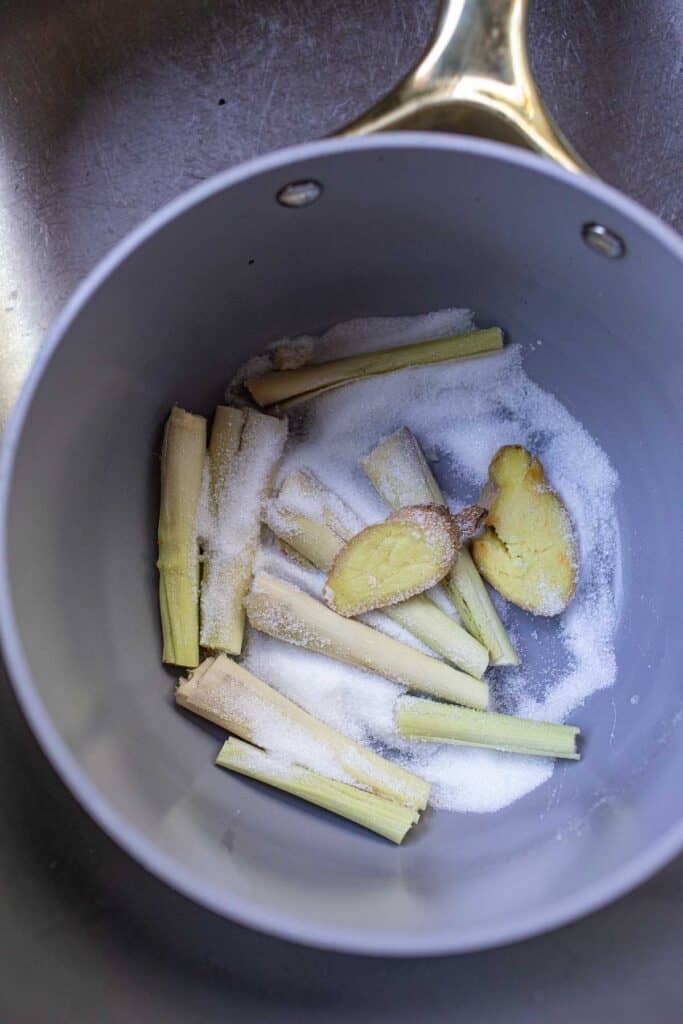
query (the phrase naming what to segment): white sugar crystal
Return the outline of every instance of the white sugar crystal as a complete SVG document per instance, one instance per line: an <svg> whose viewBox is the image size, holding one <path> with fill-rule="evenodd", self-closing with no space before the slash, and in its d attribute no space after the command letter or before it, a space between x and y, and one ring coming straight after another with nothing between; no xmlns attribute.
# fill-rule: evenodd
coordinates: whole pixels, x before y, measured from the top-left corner
<svg viewBox="0 0 683 1024"><path fill-rule="evenodd" d="M198 525L209 569L201 585L202 636L211 637L224 621L230 618L236 608L240 608L249 585L253 560L256 555L261 526L260 519L262 503L266 500L274 472L283 450L287 434L287 422L249 410L246 417L239 448L230 463L216 497L217 515L211 516L206 469L204 475Z"/></svg>
<svg viewBox="0 0 683 1024"><path fill-rule="evenodd" d="M296 474L296 485L292 487L292 480L286 481L280 494L280 499L282 506L293 512L325 523L341 535L350 536L360 531L365 524L352 508L334 491L321 487L317 478L307 470Z"/></svg>
<svg viewBox="0 0 683 1024"><path fill-rule="evenodd" d="M618 480L606 454L559 400L532 382L523 369L521 348L509 345L501 354L410 369L327 392L293 411L295 439L285 453L280 478L306 468L340 496L368 523L384 519L388 511L365 476L359 462L376 444L402 426L409 426L429 455L433 470L453 509L476 499L486 479L490 460L502 444L522 444L539 456L551 483L564 499L576 528L581 566L578 590L567 612L554 620L533 620L531 637L516 637L515 623L529 619L494 594L494 600L523 657L520 669L490 672L493 706L511 713L556 722L564 720L595 691L613 684L616 674L614 639L617 618L620 550L614 495ZM379 677L251 631L245 665L315 715L354 739L369 745L432 782L435 806L460 811L489 813L512 803L551 777L553 761L475 749L406 742L396 734L393 708L401 688ZM357 320L332 328L317 342L313 362L457 333L473 328L473 316L468 310L444 310L421 317ZM298 566L271 544L259 557L259 568L283 577L319 598L323 577ZM395 631L400 628L378 615L370 624ZM419 644L401 630L399 639ZM312 514L312 507L293 510ZM455 476L457 492L448 483Z"/></svg>

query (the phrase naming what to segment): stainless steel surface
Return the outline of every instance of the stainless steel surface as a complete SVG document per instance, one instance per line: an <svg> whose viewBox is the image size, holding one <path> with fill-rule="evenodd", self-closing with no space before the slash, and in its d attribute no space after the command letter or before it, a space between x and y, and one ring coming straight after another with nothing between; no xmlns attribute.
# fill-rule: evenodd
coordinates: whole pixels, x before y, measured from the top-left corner
<svg viewBox="0 0 683 1024"><path fill-rule="evenodd" d="M0 5L0 125L0 303L3 337L0 383L6 412L49 321L80 278L109 247L145 215L189 185L249 155L330 131L356 115L403 74L425 44L436 6L384 0L224 3L141 0L63 2L17 1ZM51 772L21 718L7 685L0 690L3 773L0 785L3 959L0 1010L8 1024L139 1019L190 1022L216 1020L451 1020L456 1012L481 1022L604 1020L676 1022L680 1019L679 968L683 913L683 862L673 865L641 890L590 920L517 947L462 959L406 964L336 957L304 951L245 932L196 909L143 873L87 819ZM677 1L541 0L531 9L531 58L546 101L561 127L598 173L680 228L681 9Z"/></svg>
<svg viewBox="0 0 683 1024"><path fill-rule="evenodd" d="M625 244L620 236L603 225L598 223L589 223L583 226L582 236L586 244L595 251L610 259L617 259L623 257L626 251Z"/></svg>
<svg viewBox="0 0 683 1024"><path fill-rule="evenodd" d="M0 56L3 72L0 90L0 305L4 350L0 379L0 418L5 418L47 325L83 275L118 239L154 209L199 180L256 153L328 133L360 113L408 70L424 48L436 16L436 1L408 5L397 0L210 2L203 0L63 0L7 0L0 8ZM643 0L584 2L542 0L532 7L530 22L531 63L552 115L599 175L641 201L669 222L681 225L679 175L681 162L680 7L674 0L653 3Z"/></svg>

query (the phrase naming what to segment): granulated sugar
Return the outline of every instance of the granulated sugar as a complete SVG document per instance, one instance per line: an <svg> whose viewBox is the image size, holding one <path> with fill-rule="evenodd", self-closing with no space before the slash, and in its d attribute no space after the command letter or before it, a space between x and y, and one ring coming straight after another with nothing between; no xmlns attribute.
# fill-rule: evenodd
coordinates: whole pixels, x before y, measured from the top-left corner
<svg viewBox="0 0 683 1024"><path fill-rule="evenodd" d="M493 597L523 661L519 668L488 671L494 709L550 721L571 720L571 713L597 690L611 685L615 678L616 581L618 577L618 531L614 500L617 476L604 452L559 400L533 383L523 369L522 349L510 345L501 354L407 370L340 388L290 410L290 434L279 477L307 468L348 503L365 523L381 520L389 513L362 470L361 459L383 438L405 425L416 435L453 511L476 499L487 477L489 461L503 444L522 444L540 457L552 485L564 499L577 530L581 568L578 590L567 612L554 619L535 618ZM488 812L506 806L547 780L554 770L552 761L482 750L406 742L396 735L393 706L402 688L377 676L272 639L250 629L245 665L313 714L349 736L376 749L432 782L432 804L457 811ZM471 330L473 315L463 310L444 310L424 317L361 320L335 327L317 341L315 361ZM323 575L294 564L271 542L266 542L258 566L319 596ZM397 636L397 627L379 614L371 623ZM400 639L418 646L414 639L400 630Z"/></svg>
<svg viewBox="0 0 683 1024"><path fill-rule="evenodd" d="M208 471L205 465L200 505L197 515L197 530L203 546L205 565L201 596L202 642L211 647L211 639L226 621L239 619L245 594L249 586L251 562L257 548L260 530L260 512L275 468L282 452L287 434L287 423L251 410L246 413L239 445L230 462L225 478L217 482L215 501L216 508L213 514Z"/></svg>

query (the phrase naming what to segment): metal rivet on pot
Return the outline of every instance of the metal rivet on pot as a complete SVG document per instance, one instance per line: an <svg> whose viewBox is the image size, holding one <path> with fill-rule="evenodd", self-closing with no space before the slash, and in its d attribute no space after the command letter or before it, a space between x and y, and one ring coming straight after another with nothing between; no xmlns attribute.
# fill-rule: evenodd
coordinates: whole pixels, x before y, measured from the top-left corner
<svg viewBox="0 0 683 1024"><path fill-rule="evenodd" d="M607 258L614 259L624 257L626 250L626 245L619 235L604 226L594 222L584 224L582 231L582 237L587 246Z"/></svg>
<svg viewBox="0 0 683 1024"><path fill-rule="evenodd" d="M313 180L300 181L292 182L285 186L278 192L276 197L278 202L282 205L292 208L299 208L311 205L322 195L322 185Z"/></svg>

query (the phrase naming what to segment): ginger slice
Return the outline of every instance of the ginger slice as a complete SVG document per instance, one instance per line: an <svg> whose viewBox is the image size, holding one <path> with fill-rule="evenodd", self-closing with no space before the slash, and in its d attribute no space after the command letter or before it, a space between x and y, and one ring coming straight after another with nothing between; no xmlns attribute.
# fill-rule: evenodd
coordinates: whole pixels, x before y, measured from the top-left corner
<svg viewBox="0 0 683 1024"><path fill-rule="evenodd" d="M353 617L368 611L402 602L434 586L448 573L456 559L463 541L471 536L483 519L486 511L475 506L454 517L445 507L438 505L423 505L404 508L392 515L385 521L366 528L352 538L337 555L328 576L324 592L326 603L341 615Z"/></svg>
<svg viewBox="0 0 683 1024"><path fill-rule="evenodd" d="M504 597L520 607L541 616L554 616L564 611L575 592L578 575L578 554L573 525L564 503L548 482L541 461L522 446L510 445L499 450L489 466L489 484L485 487L489 509L484 532L472 542L471 552L481 574Z"/></svg>
<svg viewBox="0 0 683 1024"><path fill-rule="evenodd" d="M445 505L443 495L416 438L407 427L403 427L377 445L362 462L365 472L383 499L394 509L406 506L431 503ZM464 545L452 571L444 582L445 589L453 602L466 629L489 650L492 666L519 665L519 658L514 649L473 560L468 545Z"/></svg>

